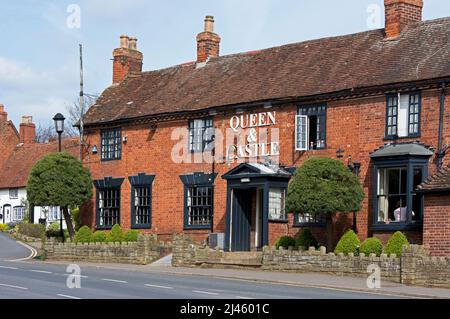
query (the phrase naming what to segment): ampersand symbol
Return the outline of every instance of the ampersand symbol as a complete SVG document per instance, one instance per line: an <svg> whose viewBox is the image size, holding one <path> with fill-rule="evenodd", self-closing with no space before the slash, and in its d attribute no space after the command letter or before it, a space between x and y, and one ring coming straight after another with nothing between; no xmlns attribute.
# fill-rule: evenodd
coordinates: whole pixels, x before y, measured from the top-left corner
<svg viewBox="0 0 450 319"><path fill-rule="evenodd" d="M256 129L252 128L249 133L249 135L247 139L248 143L256 143L257 141L257 134Z"/></svg>

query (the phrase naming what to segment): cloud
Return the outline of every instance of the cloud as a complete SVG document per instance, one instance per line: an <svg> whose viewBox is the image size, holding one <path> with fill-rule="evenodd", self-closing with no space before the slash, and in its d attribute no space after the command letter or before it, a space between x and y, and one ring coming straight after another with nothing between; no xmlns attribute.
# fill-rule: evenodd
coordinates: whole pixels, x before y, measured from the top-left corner
<svg viewBox="0 0 450 319"><path fill-rule="evenodd" d="M130 0L126 1L120 0L96 0L94 1L85 1L81 6L82 12L86 11L85 12L90 15L105 19L115 20L116 19L129 19L131 14L138 13L143 9L147 7L150 1L144 0Z"/></svg>
<svg viewBox="0 0 450 319"><path fill-rule="evenodd" d="M4 57L0 56L0 84L2 88L19 86L22 85L26 85L37 82L36 81L43 76L42 75L36 74L30 67L23 65L16 61L8 59Z"/></svg>

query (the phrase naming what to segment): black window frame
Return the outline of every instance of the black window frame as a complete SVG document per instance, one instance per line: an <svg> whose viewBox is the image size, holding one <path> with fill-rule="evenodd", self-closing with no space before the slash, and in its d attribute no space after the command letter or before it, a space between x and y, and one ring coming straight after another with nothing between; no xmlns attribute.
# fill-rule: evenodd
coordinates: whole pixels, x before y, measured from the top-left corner
<svg viewBox="0 0 450 319"><path fill-rule="evenodd" d="M398 119L399 121L398 107L400 102L399 99L399 93L387 94L386 97L386 108L385 131L385 139L389 140L407 138L417 138L421 136L421 126L422 104L422 96L421 91L413 91L415 92L400 93L400 96L404 95L408 95L409 99L408 107L407 124L408 136L398 136ZM411 125L416 125L414 124L418 125L418 132L411 132ZM411 115L418 115L418 122L411 122ZM411 112L411 106L418 106L418 112ZM417 96L419 101L415 104L412 99ZM395 134L389 131L390 128L395 128ZM390 103L393 98L397 103ZM390 125L389 122L390 118L392 119ZM390 109L393 111L390 114Z"/></svg>
<svg viewBox="0 0 450 319"><path fill-rule="evenodd" d="M211 174L199 172L189 175L181 175L180 178L184 185L184 223L184 230L203 230L212 229L214 222L214 181L218 174L219 173L215 173L214 176ZM188 194L189 188L210 188L210 205L208 205L210 209L210 223L207 225L189 225L189 217Z"/></svg>
<svg viewBox="0 0 450 319"><path fill-rule="evenodd" d="M315 215L316 221L312 222L299 222L298 219L299 215L303 213L297 212L294 213L294 217L293 226L296 227L326 227L326 215L316 216Z"/></svg>
<svg viewBox="0 0 450 319"><path fill-rule="evenodd" d="M96 229L103 230L110 230L116 224L121 224L121 206L122 202L121 197L122 191L121 193L121 188L124 178L116 178L108 177L104 179L94 181L94 185L96 189ZM116 219L118 222L112 225L100 225L100 208L99 203L100 197L100 193L105 191L113 191L118 192L117 200L118 202L118 211Z"/></svg>
<svg viewBox="0 0 450 319"><path fill-rule="evenodd" d="M101 161L105 162L106 161L110 161L121 160L122 156L122 131L121 127L117 127L113 128L103 129L100 132L100 153ZM114 153L117 145L118 149L118 156L116 157L114 156L110 157L109 154ZM106 145L105 142L110 139L114 139L114 143L112 145L108 143ZM110 134L114 132L114 136L105 136L106 134ZM112 146L114 149L112 152L110 149Z"/></svg>
<svg viewBox="0 0 450 319"><path fill-rule="evenodd" d="M390 158L377 159L374 163L373 168L373 175L374 181L372 190L373 194L372 199L372 209L373 209L371 230L419 230L423 228L424 204L423 194L418 193L414 187L414 170L421 167L422 173L422 181L425 181L428 177L428 158L403 157L394 159ZM407 168L407 193L406 197L407 205L407 218L405 222L392 222L388 224L378 221L379 214L378 175L380 169L397 169L399 168ZM415 222L412 217L413 196L421 196L421 220Z"/></svg>
<svg viewBox="0 0 450 319"><path fill-rule="evenodd" d="M308 117L308 121L311 116L316 116L317 120L316 126L316 130L317 134L315 143L316 147L310 148L310 142L308 137L308 142L307 149L308 151L315 150L322 150L327 149L327 119L328 107L326 103L324 104L300 105L297 108L297 115L303 115ZM324 141L323 146L317 148L317 143L320 139ZM308 130L310 130L310 126L308 123ZM295 139L295 143L297 143L297 136ZM309 131L308 134L309 137Z"/></svg>
<svg viewBox="0 0 450 319"><path fill-rule="evenodd" d="M152 229L152 210L153 206L152 201L153 189L152 191L155 175L148 175L144 173L141 173L136 176L130 176L129 179L131 186L131 229ZM148 193L148 206L147 204L149 210L148 215L148 223L136 223L136 207L135 203L136 199L136 191L138 188L142 189L146 189Z"/></svg>
<svg viewBox="0 0 450 319"><path fill-rule="evenodd" d="M190 153L201 153L205 152L207 145L213 141L214 131L210 134L207 134L207 130L210 129L214 130L214 118L212 117L205 118L201 118L191 119L188 121L188 132L189 136L188 141L189 145L188 145ZM195 121L202 121L202 128L201 126L202 134L202 149L200 150L196 148L199 141L196 141L196 136ZM209 135L209 139L207 138Z"/></svg>

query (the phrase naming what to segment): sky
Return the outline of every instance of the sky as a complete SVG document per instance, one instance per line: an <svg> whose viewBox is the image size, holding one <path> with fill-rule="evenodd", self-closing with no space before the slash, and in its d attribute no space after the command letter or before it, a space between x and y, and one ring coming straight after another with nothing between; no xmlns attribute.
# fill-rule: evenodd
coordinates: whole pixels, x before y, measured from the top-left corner
<svg viewBox="0 0 450 319"><path fill-rule="evenodd" d="M195 60L196 56L196 35L203 30L203 21L206 14L215 16L215 30L221 37L221 55L243 52L313 39L360 32L384 27L384 0L216 0L212 1L198 0L60 0L56 1L20 0L2 0L0 11L0 103L4 104L10 118L18 125L22 115L30 115L38 125L50 125L55 114L59 112L67 115L67 108L79 98L79 44L83 44L85 93L98 95L112 83L112 50L119 46L119 37L123 34L138 37L138 48L144 55L144 71L159 69ZM450 16L450 0L424 0L424 20Z"/></svg>

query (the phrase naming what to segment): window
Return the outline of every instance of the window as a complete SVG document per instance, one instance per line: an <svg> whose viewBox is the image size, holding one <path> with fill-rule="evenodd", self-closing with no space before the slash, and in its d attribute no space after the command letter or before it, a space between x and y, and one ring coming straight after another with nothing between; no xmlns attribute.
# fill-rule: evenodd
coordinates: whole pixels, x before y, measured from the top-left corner
<svg viewBox="0 0 450 319"><path fill-rule="evenodd" d="M51 221L59 221L60 217L59 215L59 211L58 207L48 207L48 220Z"/></svg>
<svg viewBox="0 0 450 319"><path fill-rule="evenodd" d="M13 208L13 220L16 221L23 221L25 217L25 207L22 206L18 206Z"/></svg>
<svg viewBox="0 0 450 319"><path fill-rule="evenodd" d="M287 220L287 218L285 210L285 189L279 188L271 188L269 191L269 219L274 220Z"/></svg>
<svg viewBox="0 0 450 319"><path fill-rule="evenodd" d="M98 190L98 226L101 228L110 228L116 224L120 224L120 189L113 188L111 189L102 189Z"/></svg>
<svg viewBox="0 0 450 319"><path fill-rule="evenodd" d="M18 189L16 188L14 189L9 189L9 198L12 199L18 199Z"/></svg>
<svg viewBox="0 0 450 319"><path fill-rule="evenodd" d="M212 142L213 132L213 119L196 119L189 121L189 150L192 152L204 152L208 145L208 144Z"/></svg>
<svg viewBox="0 0 450 319"><path fill-rule="evenodd" d="M110 129L101 131L101 160L104 161L113 160L117 160L121 158L121 128L116 128L114 129Z"/></svg>
<svg viewBox="0 0 450 319"><path fill-rule="evenodd" d="M131 192L131 224L132 228L151 228L152 197L152 187L155 176L153 175L149 175L142 173L136 176L129 177L130 184L132 185Z"/></svg>
<svg viewBox="0 0 450 319"><path fill-rule="evenodd" d="M307 225L316 226L323 226L327 223L326 222L325 216L321 215L317 215L305 213L296 213L294 216L294 225L297 226Z"/></svg>
<svg viewBox="0 0 450 319"><path fill-rule="evenodd" d="M405 223L423 220L422 219L423 196L414 193L414 190L423 182L423 167L413 167L411 188L408 188L408 182L409 174L408 167L399 167L397 168L384 168L378 169L378 186L377 199L378 205L377 222L386 224L397 223Z"/></svg>
<svg viewBox="0 0 450 319"><path fill-rule="evenodd" d="M317 106L310 106L300 107L298 110L298 114L296 117L296 130L295 135L296 151L302 151L320 149L326 148L326 105L319 105Z"/></svg>
<svg viewBox="0 0 450 319"><path fill-rule="evenodd" d="M204 227L210 227L212 219L213 195L212 186L203 186L201 187L186 187L186 226L187 228Z"/></svg>
<svg viewBox="0 0 450 319"><path fill-rule="evenodd" d="M416 137L420 135L420 124L421 102L421 93L415 93L411 94L405 94L387 95L386 137L390 138L399 137Z"/></svg>

